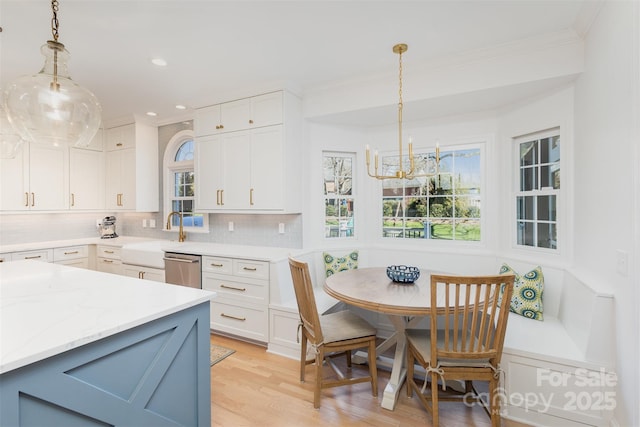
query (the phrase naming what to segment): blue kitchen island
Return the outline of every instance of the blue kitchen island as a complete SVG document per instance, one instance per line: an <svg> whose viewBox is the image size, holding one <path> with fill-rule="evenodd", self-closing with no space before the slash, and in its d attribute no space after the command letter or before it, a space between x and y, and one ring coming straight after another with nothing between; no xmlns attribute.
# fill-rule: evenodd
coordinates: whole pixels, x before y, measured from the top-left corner
<svg viewBox="0 0 640 427"><path fill-rule="evenodd" d="M209 426L211 421L210 398L210 359L209 301L215 293L195 289L34 261L18 261L0 264L0 426Z"/></svg>

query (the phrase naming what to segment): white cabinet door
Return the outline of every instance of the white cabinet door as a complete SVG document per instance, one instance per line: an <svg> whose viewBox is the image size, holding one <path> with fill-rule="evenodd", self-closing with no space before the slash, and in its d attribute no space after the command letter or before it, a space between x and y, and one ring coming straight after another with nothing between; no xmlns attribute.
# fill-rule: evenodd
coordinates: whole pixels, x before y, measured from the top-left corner
<svg viewBox="0 0 640 427"><path fill-rule="evenodd" d="M29 143L25 143L22 150L12 159L1 159L0 164L0 190L2 195L0 202L1 210L68 210L69 193L68 148Z"/></svg>
<svg viewBox="0 0 640 427"><path fill-rule="evenodd" d="M223 159L224 165L224 183L223 204L222 208L226 210L245 209L250 208L250 157L251 131L240 131L223 135L224 151Z"/></svg>
<svg viewBox="0 0 640 427"><path fill-rule="evenodd" d="M195 193L196 211L222 209L221 200L223 196L222 192L224 188L224 169L223 156L224 150L222 137L218 136L209 136L204 138L197 138L195 142L194 171L196 183Z"/></svg>
<svg viewBox="0 0 640 427"><path fill-rule="evenodd" d="M110 210L131 210L135 209L136 193L136 157L135 149L123 149L125 150L111 151L106 153L106 172L105 176L106 182L106 208Z"/></svg>
<svg viewBox="0 0 640 427"><path fill-rule="evenodd" d="M215 105L203 108L197 109L195 113L194 126L194 133L196 137L216 134L221 132L221 104Z"/></svg>
<svg viewBox="0 0 640 427"><path fill-rule="evenodd" d="M283 91L277 91L279 92L270 93L253 97L251 100L251 119L250 121L251 127L259 127L275 125L283 123Z"/></svg>
<svg viewBox="0 0 640 427"><path fill-rule="evenodd" d="M104 193L105 182L104 161L104 152L72 148L70 151L70 208L73 210L100 210L104 209L105 198Z"/></svg>
<svg viewBox="0 0 640 427"><path fill-rule="evenodd" d="M159 281L165 283L165 274L164 270L160 269L139 266L133 265L123 264L124 275L127 276L147 280Z"/></svg>
<svg viewBox="0 0 640 427"><path fill-rule="evenodd" d="M25 143L13 159L0 159L0 210L7 211L13 211L28 210L30 202L29 185L29 145Z"/></svg>
<svg viewBox="0 0 640 427"><path fill-rule="evenodd" d="M251 209L275 210L284 207L284 193L285 189L284 174L284 161L282 125L277 125L253 130L251 134L251 153L250 157L251 183Z"/></svg>
<svg viewBox="0 0 640 427"><path fill-rule="evenodd" d="M251 117L251 100L248 98L221 104L221 117L222 127L220 130L223 132L232 132L240 130L247 129L251 127L250 121Z"/></svg>
<svg viewBox="0 0 640 427"><path fill-rule="evenodd" d="M29 184L31 196L30 210L68 210L68 194L68 147L57 147L50 145L30 144L29 163L30 167L29 180Z"/></svg>
<svg viewBox="0 0 640 427"><path fill-rule="evenodd" d="M106 150L111 151L132 148L135 146L136 140L136 133L135 124L125 125L107 129L106 134Z"/></svg>

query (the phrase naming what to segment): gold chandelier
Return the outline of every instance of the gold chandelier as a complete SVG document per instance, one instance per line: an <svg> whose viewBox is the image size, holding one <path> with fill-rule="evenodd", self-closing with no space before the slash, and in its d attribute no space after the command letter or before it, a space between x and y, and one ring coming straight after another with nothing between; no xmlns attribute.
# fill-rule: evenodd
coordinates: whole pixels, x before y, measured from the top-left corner
<svg viewBox="0 0 640 427"><path fill-rule="evenodd" d="M433 172L425 172L424 170L416 171L416 165L411 138L409 139L408 150L409 170L404 170L403 154L402 131L402 117L403 109L402 86L402 54L407 51L408 47L406 44L398 44L393 47L393 52L399 55L399 92L398 115L398 147L399 169L392 175L384 175L378 174L379 162L378 152L374 151L374 172L371 174L370 165L370 149L368 145L366 147L366 156L367 174L371 177L379 180L390 179L412 179L422 177L431 177L439 174L439 164L440 158L438 145L436 145L435 159L429 158L426 159L427 163L431 163L431 167L426 169L433 169Z"/></svg>

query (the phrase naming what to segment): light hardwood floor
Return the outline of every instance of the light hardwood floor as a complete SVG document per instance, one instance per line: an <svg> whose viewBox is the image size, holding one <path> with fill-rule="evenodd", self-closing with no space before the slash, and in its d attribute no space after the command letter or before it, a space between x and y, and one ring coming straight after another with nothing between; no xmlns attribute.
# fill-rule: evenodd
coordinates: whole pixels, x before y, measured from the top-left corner
<svg viewBox="0 0 640 427"><path fill-rule="evenodd" d="M393 412L380 407L382 392L389 377L389 372L379 369L379 393L377 398L372 396L369 383L323 390L320 409L313 409L313 367L307 366L307 382L303 384L299 382L299 361L268 353L263 347L212 334L210 342L237 350L237 352L211 367L211 425L227 427L254 426L323 426L328 425L363 426L402 426L431 425L431 417L415 398L407 398L405 385L401 390L399 400ZM490 427L490 420L481 407L469 408L457 403L443 403L440 407L440 426L445 427ZM526 425L503 420L502 427L527 427Z"/></svg>

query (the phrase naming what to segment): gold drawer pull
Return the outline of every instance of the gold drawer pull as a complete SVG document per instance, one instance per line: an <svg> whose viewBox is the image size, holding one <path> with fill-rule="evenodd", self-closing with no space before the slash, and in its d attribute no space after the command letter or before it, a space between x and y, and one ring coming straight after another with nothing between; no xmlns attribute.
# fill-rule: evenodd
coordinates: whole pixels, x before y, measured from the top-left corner
<svg viewBox="0 0 640 427"><path fill-rule="evenodd" d="M27 256L23 259L38 259L43 257L40 255L36 255L38 256Z"/></svg>
<svg viewBox="0 0 640 427"><path fill-rule="evenodd" d="M102 261L105 263L112 263L115 261L111 260L105 259Z"/></svg>
<svg viewBox="0 0 640 427"><path fill-rule="evenodd" d="M211 263L212 268L213 267L215 267L219 268L224 266L223 264Z"/></svg>
<svg viewBox="0 0 640 427"><path fill-rule="evenodd" d="M224 317L236 320L244 321L247 319L243 317L238 317L230 315L224 314L226 313L221 313L221 317Z"/></svg>
<svg viewBox="0 0 640 427"><path fill-rule="evenodd" d="M104 250L104 253L111 254L112 254L115 252L111 250Z"/></svg>
<svg viewBox="0 0 640 427"><path fill-rule="evenodd" d="M254 122L251 118L249 121L249 124L253 124Z"/></svg>
<svg viewBox="0 0 640 427"><path fill-rule="evenodd" d="M243 267L244 270L249 271L253 271L253 272L257 271L257 268L255 267Z"/></svg>
<svg viewBox="0 0 640 427"><path fill-rule="evenodd" d="M228 289L235 290L243 292L247 291L246 290L246 288L241 288L225 285L226 284L221 284L220 287L223 288Z"/></svg>
<svg viewBox="0 0 640 427"><path fill-rule="evenodd" d="M122 147L123 145L123 143L116 143L117 148L118 147Z"/></svg>
<svg viewBox="0 0 640 427"><path fill-rule="evenodd" d="M80 252L76 250L77 251L64 252L64 255L68 255L77 254Z"/></svg>

